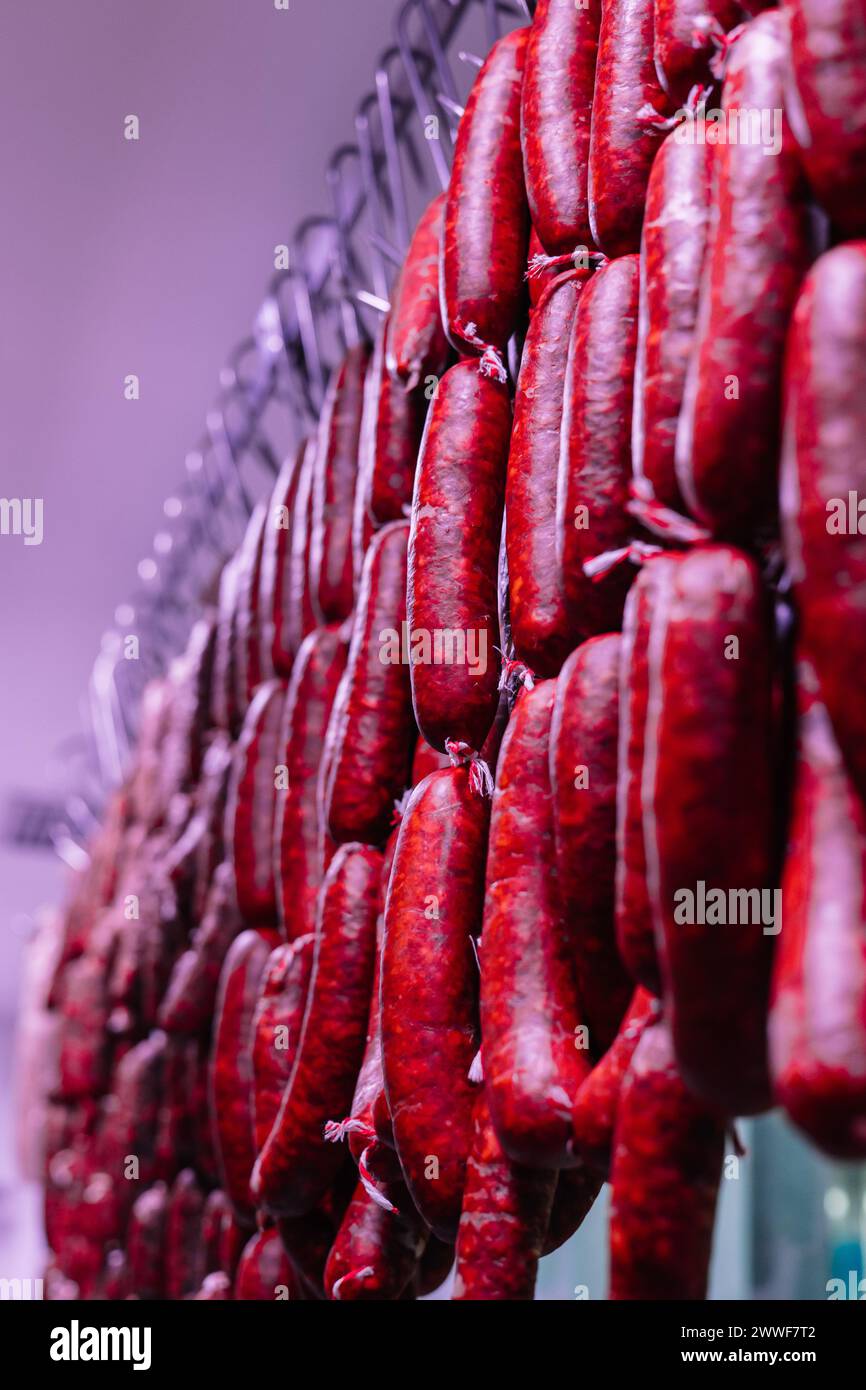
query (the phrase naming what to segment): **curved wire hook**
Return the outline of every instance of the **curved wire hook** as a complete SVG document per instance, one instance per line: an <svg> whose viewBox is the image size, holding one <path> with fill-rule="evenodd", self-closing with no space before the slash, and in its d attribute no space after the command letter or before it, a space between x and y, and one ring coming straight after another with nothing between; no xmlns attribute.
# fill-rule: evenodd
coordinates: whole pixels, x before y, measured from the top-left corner
<svg viewBox="0 0 866 1390"><path fill-rule="evenodd" d="M410 35L410 20L421 0L406 0L396 20L396 37L413 102L422 130L433 113L431 100L426 91L426 83L430 75L428 71L422 78L421 63L428 63L427 56L413 48ZM440 188L446 190L450 180L450 137L448 141L448 154L444 149L438 133L435 138L430 138L425 134L425 142L428 147Z"/></svg>

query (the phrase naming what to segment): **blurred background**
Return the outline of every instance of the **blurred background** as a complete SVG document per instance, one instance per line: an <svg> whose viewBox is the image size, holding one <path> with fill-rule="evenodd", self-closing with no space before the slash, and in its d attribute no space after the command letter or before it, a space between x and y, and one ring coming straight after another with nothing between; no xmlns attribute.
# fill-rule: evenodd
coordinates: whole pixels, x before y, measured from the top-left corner
<svg viewBox="0 0 866 1390"><path fill-rule="evenodd" d="M6 330L1 345L2 495L44 499L43 544L25 547L22 536L0 536L0 643L6 674L0 693L0 1078L0 1277L33 1277L41 1272L39 1190L21 1175L12 1110L27 1111L27 1082L13 1091L15 1018L24 987L25 956L43 910L63 896L64 864L46 843L53 804L61 807L79 775L85 696L93 662L118 607L142 586L138 563L151 555L164 504L183 476L185 455L198 438L229 348L248 331L274 267L274 252L304 216L330 207L323 177L328 154L352 135L354 113L392 31L396 0L290 0L286 11L264 0L83 0L6 6L0 60L0 121L5 196L0 203L0 293ZM712 1278L715 1297L824 1297L828 1277L862 1271L864 1193L858 1173L821 1163L774 1116L742 1130L750 1155L726 1181ZM543 1264L539 1297L604 1296L604 1210L602 1202L573 1245ZM124 140L124 120L134 114L140 121L140 139ZM126 400L123 380L139 376L140 399Z"/></svg>

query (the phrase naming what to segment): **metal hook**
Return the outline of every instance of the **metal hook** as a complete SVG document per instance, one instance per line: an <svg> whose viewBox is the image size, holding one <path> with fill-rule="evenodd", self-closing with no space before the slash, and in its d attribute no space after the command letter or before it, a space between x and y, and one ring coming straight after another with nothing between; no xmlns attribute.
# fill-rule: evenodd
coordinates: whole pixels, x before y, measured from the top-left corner
<svg viewBox="0 0 866 1390"><path fill-rule="evenodd" d="M337 235L337 263L339 270L339 302L341 335L346 349L357 346L366 336L356 305L350 295L351 282L364 279L350 239L363 204L363 197L359 188L348 200L341 197L345 182L344 167L351 161L362 162L358 146L342 145L333 153L326 170L326 181L331 192L334 207Z"/></svg>
<svg viewBox="0 0 866 1390"><path fill-rule="evenodd" d="M377 94L370 94L362 103L355 120L355 125L360 155L360 164L371 231L368 238L372 251L373 289L380 298L388 298L388 276L386 268L386 253L382 250L386 243L382 204L376 169L376 165L368 110L377 103Z"/></svg>
<svg viewBox="0 0 866 1390"><path fill-rule="evenodd" d="M375 78L385 154L385 160L398 249L405 252L409 242L409 222L407 201L398 145L390 81L383 61L377 70Z"/></svg>
<svg viewBox="0 0 866 1390"><path fill-rule="evenodd" d="M416 112L423 130L432 113L430 100L426 94L425 83L429 73L422 77L420 62L425 60L426 56L417 52L412 46L409 29L411 16L419 4L419 0L406 0L398 15L396 26L397 41ZM450 180L450 163L439 138L427 138L425 133L425 142L428 147L440 188L446 191Z"/></svg>

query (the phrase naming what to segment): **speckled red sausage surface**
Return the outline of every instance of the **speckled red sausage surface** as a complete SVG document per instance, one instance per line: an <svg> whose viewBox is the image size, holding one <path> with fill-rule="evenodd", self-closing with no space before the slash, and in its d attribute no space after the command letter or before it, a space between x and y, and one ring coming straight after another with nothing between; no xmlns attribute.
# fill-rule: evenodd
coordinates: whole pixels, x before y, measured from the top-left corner
<svg viewBox="0 0 866 1390"><path fill-rule="evenodd" d="M329 848L319 823L318 782L329 718L348 654L348 640L339 628L319 628L304 640L295 662L286 699L278 762L286 767L288 786L277 789L274 846L278 907L282 929L290 940L314 930L318 894L326 866L325 858Z"/></svg>
<svg viewBox="0 0 866 1390"><path fill-rule="evenodd" d="M291 589L291 562L292 534L301 477L308 441L304 441L286 460L280 470L268 503L264 527L260 574L259 622L262 651L263 669L274 671L282 677L289 677L297 645L297 631L291 631L290 609L294 601Z"/></svg>
<svg viewBox="0 0 866 1390"><path fill-rule="evenodd" d="M697 331L688 370L676 442L676 469L679 488L693 516L719 536L739 538L774 516L776 504L776 459L778 449L783 350L791 312L811 255L811 238L804 183L794 142L782 115L789 56L787 12L776 9L751 20L731 51L721 108L727 114L757 111L766 125L771 117L775 127L755 138L721 145L714 158L713 206L700 299ZM774 140L782 141L777 153L768 153Z"/></svg>
<svg viewBox="0 0 866 1390"><path fill-rule="evenodd" d="M692 1096L679 1075L666 1023L660 1021L643 1031L623 1087L617 1117L611 1179L610 1248L610 1300L702 1300L706 1293L715 1209L724 1152L724 1121Z"/></svg>
<svg viewBox="0 0 866 1390"><path fill-rule="evenodd" d="M862 616L866 593L866 538L862 499L866 491L866 457L863 444L866 427L866 241L840 246L820 258L807 279L795 311L785 370L785 422L782 467L781 505L786 557L794 586L804 648L814 662L839 745L861 797L866 798L866 744L862 678L866 649Z"/></svg>
<svg viewBox="0 0 866 1390"><path fill-rule="evenodd" d="M318 438L314 435L307 440L300 467L290 537L290 553L288 559L288 602L282 615L286 647L296 655L304 639L318 624L313 602L313 584L311 568L315 463L318 447Z"/></svg>
<svg viewBox="0 0 866 1390"><path fill-rule="evenodd" d="M793 88L787 93L790 118L802 150L802 156L811 184L819 200L845 237L866 236L866 29L862 0L790 0Z"/></svg>
<svg viewBox="0 0 866 1390"><path fill-rule="evenodd" d="M300 1037L313 958L314 936L309 934L277 947L272 953L263 975L253 1020L254 1111L256 1152L261 1152L277 1116L285 1089L289 1080Z"/></svg>
<svg viewBox="0 0 866 1390"><path fill-rule="evenodd" d="M531 218L545 251L552 255L591 245L587 184L591 115L596 69L596 58L602 6L601 0L576 5L573 0L538 0L529 37L522 96L521 131L525 179Z"/></svg>
<svg viewBox="0 0 866 1390"><path fill-rule="evenodd" d="M348 1114L364 1051L369 1001L374 971L376 919L382 855L374 849L358 845L344 845L334 856L321 890L313 967L301 1037L290 1081L271 1134L256 1164L253 1187L268 1211L285 1216L301 1216L310 1210L329 1187L343 1160L342 1147L324 1143L325 1123Z"/></svg>
<svg viewBox="0 0 866 1390"><path fill-rule="evenodd" d="M649 672L647 663L650 628L659 593L667 579L667 571L678 564L682 556L672 553L652 557L640 571L626 603L623 626L620 675L617 810L617 861L615 885L616 936L619 954L634 981L656 995L661 995L661 978L652 912L647 890L646 848L644 840L642 786L644 772Z"/></svg>
<svg viewBox="0 0 866 1390"><path fill-rule="evenodd" d="M467 768L454 768L433 773L413 792L400 827L386 905L381 990L383 1071L394 1139L414 1201L435 1232L447 1241L456 1235L477 1085L469 1081L469 1071L478 1048L478 970L472 944L480 929L490 802L472 789Z"/></svg>
<svg viewBox="0 0 866 1390"><path fill-rule="evenodd" d="M720 46L712 38L727 33L749 16L771 5L775 0L702 0L655 0L653 44L656 69L663 86L676 103L684 103L694 83L710 85L713 79L710 63Z"/></svg>
<svg viewBox="0 0 866 1390"><path fill-rule="evenodd" d="M165 1248L166 1252L166 1296L173 1300L180 1300L197 1292L205 1275L205 1252L202 1236L202 1219L204 1204L204 1195L192 1170L186 1168L176 1178L169 1192L166 1220Z"/></svg>
<svg viewBox="0 0 866 1390"><path fill-rule="evenodd" d="M625 595L635 572L630 564L619 565L596 583L585 576L582 565L602 553L629 544L635 526L625 510L631 473L631 432L639 289L639 256L629 254L599 269L582 291L572 326L564 391L564 409L556 507L557 547L565 578L566 596L573 625L587 636L620 629Z"/></svg>
<svg viewBox="0 0 866 1390"><path fill-rule="evenodd" d="M669 573L671 581L655 603L648 652L648 711L643 801L648 888L662 960L665 1007L683 1080L708 1103L733 1114L754 1113L770 1105L765 1033L770 963L774 933L772 893L775 803L772 764L771 695L772 628L770 608L756 563L743 553L727 546L705 546L689 551Z"/></svg>
<svg viewBox="0 0 866 1390"><path fill-rule="evenodd" d="M329 1255L325 1271L325 1290L328 1298L337 1301L397 1300L412 1277L428 1239L428 1230L413 1205L402 1178L399 1162L393 1152L378 1145L369 1151L369 1174L376 1187L397 1210L388 1210L378 1203L362 1183L358 1183Z"/></svg>
<svg viewBox="0 0 866 1390"><path fill-rule="evenodd" d="M610 633L583 644L567 660L557 680L550 736L550 770L559 900L572 943L582 1015L588 1025L593 1050L597 1055L608 1047L616 1033L632 993L632 985L617 951L614 918L616 851L617 742L621 638Z"/></svg>
<svg viewBox="0 0 866 1390"><path fill-rule="evenodd" d="M352 541L353 504L357 474L364 382L369 359L366 347L358 346L349 349L330 381L319 425L313 480L313 517L309 564L313 605L320 623L340 622L351 614L354 600Z"/></svg>
<svg viewBox="0 0 866 1390"><path fill-rule="evenodd" d="M276 913L273 849L275 806L275 769L281 759L280 734L286 696L286 684L274 679L259 688L247 712L236 749L226 808L227 828L226 838L232 849L238 908L249 925L274 923Z"/></svg>
<svg viewBox="0 0 866 1390"><path fill-rule="evenodd" d="M447 363L449 350L442 321L439 299L439 268L446 196L443 192L432 200L418 222L405 259L393 288L386 340L386 364L390 373L408 390L424 384L429 376L440 377Z"/></svg>
<svg viewBox="0 0 866 1390"><path fill-rule="evenodd" d="M775 957L769 1029L771 1064L775 1096L795 1123L824 1151L844 1160L866 1157L866 873L866 813L850 782L811 666L801 661L799 673L800 716L799 747L792 826L782 882L784 917Z"/></svg>
<svg viewBox="0 0 866 1390"><path fill-rule="evenodd" d="M640 1036L648 1024L660 1014L660 1004L650 993L638 986L616 1036L608 1049L578 1089L573 1108L574 1149L584 1162L606 1179L609 1175L617 1111L623 1083Z"/></svg>
<svg viewBox="0 0 866 1390"><path fill-rule="evenodd" d="M480 1095L476 1104L472 1144L456 1247L456 1268L452 1299L456 1301L528 1301L533 1299L538 1262L544 1247L557 1180L557 1172L524 1168L511 1163L503 1152L492 1123L486 1096Z"/></svg>
<svg viewBox="0 0 866 1390"><path fill-rule="evenodd" d="M257 504L251 515L239 553L238 562L234 640L236 651L234 670L238 716L243 719L255 691L261 680L273 674L270 668L269 652L263 652L261 640L260 605L260 583L267 505L262 502ZM263 666L263 657L268 663Z"/></svg>
<svg viewBox="0 0 866 1390"><path fill-rule="evenodd" d="M633 473L648 480L659 503L677 510L684 510L675 471L676 432L697 318L700 285L710 212L710 179L715 147L683 140L673 131L666 137L654 161L648 185L641 249L641 272L632 433Z"/></svg>
<svg viewBox="0 0 866 1390"><path fill-rule="evenodd" d="M424 737L435 749L444 750L446 738L465 742L477 750L483 742L496 714L499 681L498 562L511 415L507 386L480 373L476 360L465 360L452 367L443 377L427 421L414 490L408 571L407 614L409 627L412 691L416 720Z"/></svg>
<svg viewBox="0 0 866 1390"><path fill-rule="evenodd" d="M602 11L592 115L588 175L590 226L595 243L607 256L614 257L639 251L646 188L652 162L662 135L641 112L648 105L663 116L668 102L659 82L653 59L653 0L605 0Z"/></svg>
<svg viewBox="0 0 866 1390"><path fill-rule="evenodd" d="M236 938L226 958L220 981L210 1063L209 1088L212 1129L216 1138L223 1187L241 1220L251 1220L250 1176L255 1156L253 1108L252 1022L261 980L270 952L278 943L275 932L246 931Z"/></svg>
<svg viewBox="0 0 866 1390"><path fill-rule="evenodd" d="M506 534L511 627L516 656L540 676L554 676L578 637L567 610L564 577L556 545L556 492L569 339L582 282L574 272L567 272L548 285L533 314L524 346L515 400L514 417L505 486Z"/></svg>
<svg viewBox="0 0 866 1390"><path fill-rule="evenodd" d="M409 779L415 732L409 666L401 660L406 614L406 575L409 523L401 520L385 527L372 541L364 564L347 665L336 696L327 733L328 776L324 799L328 828L338 843L354 840L379 845L387 838L396 800L402 795Z"/></svg>
<svg viewBox="0 0 866 1390"><path fill-rule="evenodd" d="M235 894L234 869L226 862L216 869L202 921L191 938L190 946L175 963L160 1005L158 1020L160 1027L171 1033L182 1033L192 1036L204 1033L209 1029L214 1010L220 974L225 957L232 942L243 926L237 906Z"/></svg>
<svg viewBox="0 0 866 1390"><path fill-rule="evenodd" d="M517 324L523 298L529 224L520 141L520 105L528 29L522 27L501 38L494 45L476 79L459 124L445 214L440 290L443 319L450 339L462 353L478 350L470 337L503 351Z"/></svg>
<svg viewBox="0 0 866 1390"><path fill-rule="evenodd" d="M520 692L503 740L492 807L481 945L481 1014L485 1090L498 1136L510 1158L541 1168L571 1165L571 1102L590 1065L578 999L572 945L557 902L552 797L549 772L549 737L556 683L548 681Z"/></svg>
<svg viewBox="0 0 866 1390"><path fill-rule="evenodd" d="M253 1235L242 1251L235 1278L234 1297L240 1301L293 1300L303 1296L276 1227L270 1227Z"/></svg>

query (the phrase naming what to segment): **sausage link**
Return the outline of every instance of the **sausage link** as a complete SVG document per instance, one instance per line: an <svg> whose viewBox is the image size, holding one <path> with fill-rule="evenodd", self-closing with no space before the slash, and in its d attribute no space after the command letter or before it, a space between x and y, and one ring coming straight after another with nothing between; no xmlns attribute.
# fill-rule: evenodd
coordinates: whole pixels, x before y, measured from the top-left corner
<svg viewBox="0 0 866 1390"><path fill-rule="evenodd" d="M813 667L801 661L799 673L800 714L798 759L792 827L782 882L784 921L775 958L769 1026L770 1056L775 1095L795 1124L829 1155L848 1160L866 1157L866 880L866 813L850 782L822 700Z"/></svg>
<svg viewBox="0 0 866 1390"><path fill-rule="evenodd" d="M866 593L866 544L862 497L866 489L863 444L866 412L866 241L837 247L816 261L796 308L788 345L781 503L785 551L799 613L803 646L815 665L838 743L860 796L866 801L866 747L861 687L865 650L861 615Z"/></svg>
<svg viewBox="0 0 866 1390"><path fill-rule="evenodd" d="M328 1121L348 1113L364 1051L367 1017L375 963L376 916L382 857L377 851L360 845L344 845L337 851L326 875L320 895L313 966L300 1041L289 1084L270 1135L256 1163L252 1186L267 1209L280 1216L301 1216L311 1210L333 1181L344 1157L340 1146L324 1143L323 1131Z"/></svg>
<svg viewBox="0 0 866 1390"><path fill-rule="evenodd" d="M511 626L516 657L541 676L554 676L577 639L567 610L564 577L556 545L556 491L569 338L582 283L572 271L554 279L535 308L524 346L514 408L514 418L505 489L506 542Z"/></svg>
<svg viewBox="0 0 866 1390"><path fill-rule="evenodd" d="M642 796L649 893L662 963L665 1007L683 1080L706 1102L735 1115L765 1110L770 1100L766 1058L766 1019L773 926L765 920L774 867L771 615L757 566L749 556L726 546L706 546L689 551L667 574L666 590L657 597L649 641L648 714Z"/></svg>
<svg viewBox="0 0 866 1390"><path fill-rule="evenodd" d="M288 601L283 614L286 647L296 656L304 639L318 625L313 600L312 555L314 484L318 440L313 434L306 442L301 461L290 535L290 551L288 559Z"/></svg>
<svg viewBox="0 0 866 1390"><path fill-rule="evenodd" d="M712 83L711 61L718 46L714 41L744 21L749 15L767 7L776 0L701 0L655 0L653 42L655 66L662 86L676 104L685 102L691 88L696 82L709 87Z"/></svg>
<svg viewBox="0 0 866 1390"><path fill-rule="evenodd" d="M456 1268L452 1297L453 1301L532 1301L539 1259L543 1251L557 1182L557 1172L522 1167L511 1162L503 1152L490 1116L487 1095L481 1094L476 1102L472 1148L467 1169L466 1185L456 1245Z"/></svg>
<svg viewBox="0 0 866 1390"><path fill-rule="evenodd" d="M271 670L283 678L289 677L299 641L297 631L291 632L290 610L294 600L291 587L292 535L304 462L309 443L306 439L284 463L278 475L268 504L264 529L260 573L260 627L263 670Z"/></svg>
<svg viewBox="0 0 866 1390"><path fill-rule="evenodd" d="M166 1260L165 1240L168 1202L168 1189L165 1183L158 1181L137 1197L132 1207L126 1240L132 1290L139 1299L161 1299L165 1297Z"/></svg>
<svg viewBox="0 0 866 1390"><path fill-rule="evenodd" d="M197 1293L205 1274L205 1253L202 1238L202 1219L204 1204L204 1195L192 1170L187 1169L178 1174L169 1192L166 1219L166 1296L172 1300L180 1300Z"/></svg>
<svg viewBox="0 0 866 1390"><path fill-rule="evenodd" d="M666 137L656 156L649 179L641 248L639 313L632 435L633 474L646 479L659 503L677 510L685 510L676 477L675 452L677 425L683 398L688 363L696 328L702 266L704 260L710 212L710 181L713 147L695 142L684 142L674 130Z"/></svg>
<svg viewBox="0 0 866 1390"><path fill-rule="evenodd" d="M603 1184L603 1176L582 1162L580 1166L561 1170L558 1174L549 1223L542 1254L547 1255L558 1249L570 1239L580 1227L592 1208Z"/></svg>
<svg viewBox="0 0 866 1390"><path fill-rule="evenodd" d="M330 837L325 838L319 817L318 782L328 725L339 682L346 665L348 645L343 631L333 627L316 630L305 639L297 655L286 699L279 753L287 772L287 785L277 790L274 843L277 904L283 932L289 940L311 933L315 926L317 900L330 848Z"/></svg>
<svg viewBox="0 0 866 1390"><path fill-rule="evenodd" d="M480 373L476 361L463 360L446 372L430 409L414 489L408 568L407 614L412 663L410 669L416 722L426 741L441 752L449 738L480 749L494 719L498 701L499 668L494 648L498 643L498 562L511 416L508 392L503 384Z"/></svg>
<svg viewBox="0 0 866 1390"><path fill-rule="evenodd" d="M591 116L596 70L596 58L602 7L601 0L575 5L574 0L539 0L528 39L521 111L521 134L526 188L531 218L545 252L554 255L591 245L587 182Z"/></svg>
<svg viewBox="0 0 866 1390"><path fill-rule="evenodd" d="M263 502L256 505L251 515L239 554L234 633L236 652L234 663L234 676L236 684L236 701L239 719L243 720L259 683L273 674L269 661L264 667L261 638L260 607L261 567L267 517L267 506Z"/></svg>
<svg viewBox="0 0 866 1390"><path fill-rule="evenodd" d="M722 145L715 157L711 218L695 336L676 437L676 469L679 488L692 514L720 537L735 539L748 536L775 515L783 350L792 309L811 254L811 231L803 178L791 133L783 120L778 155L768 155L769 146L751 138ZM787 12L774 9L749 22L733 49L724 83L722 109L728 121L749 112L770 114L782 111L789 60L789 34Z"/></svg>
<svg viewBox="0 0 866 1390"><path fill-rule="evenodd" d="M439 272L446 194L442 193L432 200L419 220L391 296L391 308L385 342L387 370L409 393L432 376L439 378L447 365L449 350L439 303Z"/></svg>
<svg viewBox="0 0 866 1390"><path fill-rule="evenodd" d="M313 959L314 935L309 934L276 948L270 956L263 976L253 1021L254 1111L256 1153L261 1152L276 1119L285 1089L289 1081L302 1026Z"/></svg>
<svg viewBox="0 0 866 1390"><path fill-rule="evenodd" d="M375 1185L396 1210L389 1210L378 1203L362 1183L358 1183L329 1255L325 1271L325 1292L329 1299L340 1301L397 1300L413 1276L428 1239L428 1231L413 1205L402 1179L399 1163L393 1151L374 1145L369 1152L369 1173Z"/></svg>
<svg viewBox="0 0 866 1390"><path fill-rule="evenodd" d="M473 85L458 129L445 212L440 288L443 321L450 340L461 353L475 353L479 341L503 352L517 325L523 302L523 278L527 259L528 217L520 140L520 105L528 28L519 28L495 42Z"/></svg>
<svg viewBox="0 0 866 1390"><path fill-rule="evenodd" d="M602 9L592 115L588 173L589 218L593 241L610 258L639 251L647 183L652 162L661 139L645 108L652 108L662 117L668 105L653 62L653 0L605 0Z"/></svg>
<svg viewBox="0 0 866 1390"><path fill-rule="evenodd" d="M276 1227L271 1227L254 1234L244 1248L238 1265L234 1287L234 1298L239 1301L265 1301L297 1299L303 1296Z"/></svg>
<svg viewBox="0 0 866 1390"><path fill-rule="evenodd" d="M480 930L490 804L473 789L466 767L433 772L412 794L401 823L386 903L381 986L382 1063L394 1140L413 1200L433 1231L446 1242L456 1235L477 1088L468 1077L478 1046L478 973L472 945Z"/></svg>
<svg viewBox="0 0 866 1390"><path fill-rule="evenodd" d="M572 1115L574 1149L584 1162L606 1180L609 1176L617 1112L623 1084L639 1040L646 1026L659 1016L660 1005L654 997L640 985L636 990L619 1030L611 1045L581 1085L575 1098Z"/></svg>
<svg viewBox="0 0 866 1390"><path fill-rule="evenodd" d="M329 384L319 426L313 478L313 515L309 569L314 610L320 623L340 622L351 615L354 599L352 540L353 502L357 476L364 384L369 354L364 346L349 349Z"/></svg>
<svg viewBox="0 0 866 1390"><path fill-rule="evenodd" d="M541 1168L572 1166L570 1101L589 1069L584 1028L578 1005L573 945L558 909L552 799L549 771L549 737L556 683L549 681L520 692L502 744L492 807L481 944L481 1017L485 1087L496 1132L510 1159Z"/></svg>
<svg viewBox="0 0 866 1390"><path fill-rule="evenodd" d="M573 943L579 998L596 1056L605 1050L615 1036L633 990L617 950L614 920L616 856L616 827L618 696L621 638L611 633L583 644L568 658L557 680L550 738L550 774L554 813L553 821L560 905Z"/></svg>
<svg viewBox="0 0 866 1390"><path fill-rule="evenodd" d="M387 838L395 801L403 794L409 778L413 748L414 727L409 669L401 660L406 609L406 575L409 523L404 521L390 523L374 538L365 561L347 665L336 696L326 738L328 775L325 793L325 811L329 832L338 843L352 840L379 845Z"/></svg>
<svg viewBox="0 0 866 1390"><path fill-rule="evenodd" d="M617 1114L611 1181L610 1242L610 1300L700 1300L705 1299L716 1202L724 1152L724 1121L695 1098L681 1080L666 1023L661 1020L643 1031L624 1083Z"/></svg>
<svg viewBox="0 0 866 1390"><path fill-rule="evenodd" d="M259 687L248 709L236 748L226 808L227 840L231 844L238 908L249 925L269 925L275 920L276 906L273 847L276 793L275 770L280 758L280 736L287 689L283 681L273 680Z"/></svg>
<svg viewBox="0 0 866 1390"><path fill-rule="evenodd" d="M571 331L565 380L562 437L557 484L556 529L558 558L564 572L566 597L572 623L586 636L620 629L626 592L632 577L632 565L619 565L597 583L584 575L582 564L603 552L628 545L634 526L625 509L632 469L631 435L639 289L639 256L628 254L598 270L582 291Z"/></svg>

